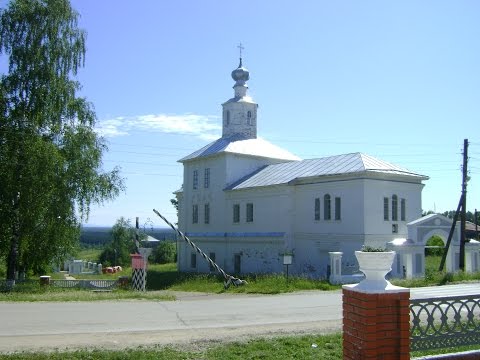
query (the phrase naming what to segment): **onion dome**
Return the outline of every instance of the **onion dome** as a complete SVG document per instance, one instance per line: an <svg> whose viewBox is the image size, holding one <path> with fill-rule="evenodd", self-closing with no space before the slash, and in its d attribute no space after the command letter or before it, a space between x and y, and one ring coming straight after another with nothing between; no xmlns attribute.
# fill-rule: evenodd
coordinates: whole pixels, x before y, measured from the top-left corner
<svg viewBox="0 0 480 360"><path fill-rule="evenodd" d="M240 58L240 62L238 68L232 71L231 75L233 80L234 80L238 83L237 84L241 83L240 84L244 83L249 80L249 73L248 69L244 68L242 65L242 58Z"/></svg>

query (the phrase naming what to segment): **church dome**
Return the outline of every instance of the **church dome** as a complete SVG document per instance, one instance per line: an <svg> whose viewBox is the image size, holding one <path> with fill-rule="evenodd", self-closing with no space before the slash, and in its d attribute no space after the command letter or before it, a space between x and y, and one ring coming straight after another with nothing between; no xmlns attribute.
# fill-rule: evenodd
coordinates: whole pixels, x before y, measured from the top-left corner
<svg viewBox="0 0 480 360"><path fill-rule="evenodd" d="M240 62L238 68L232 71L231 75L233 80L237 82L239 81L243 81L245 82L249 80L249 73L248 69L244 68L242 65L242 61L240 58Z"/></svg>

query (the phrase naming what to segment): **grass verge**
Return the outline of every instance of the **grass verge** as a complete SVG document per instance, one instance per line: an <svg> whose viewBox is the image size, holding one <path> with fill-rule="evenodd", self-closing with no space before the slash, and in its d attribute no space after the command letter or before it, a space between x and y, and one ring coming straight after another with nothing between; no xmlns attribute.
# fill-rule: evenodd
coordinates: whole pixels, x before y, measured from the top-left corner
<svg viewBox="0 0 480 360"><path fill-rule="evenodd" d="M218 343L212 342L204 344L196 344L185 347L161 346L145 347L117 350L100 350L96 349L69 351L37 352L25 352L10 354L0 354L0 360L21 360L25 359L40 360L61 360L65 359L76 360L94 360L98 359L113 360L150 360L157 359L174 360L205 359L214 360L219 359L223 360L258 359L268 360L281 359L314 359L331 360L342 359L342 336L339 332L335 334L291 336L255 339L244 342ZM411 359L428 355L444 354L478 349L474 346L411 352Z"/></svg>
<svg viewBox="0 0 480 360"><path fill-rule="evenodd" d="M40 286L37 281L16 284L12 291L4 292L0 292L0 301L9 301L14 302L19 301L24 302L47 301L57 301L61 302L68 301L87 301L110 300L129 300L133 299L138 300L142 299L160 301L170 301L175 300L175 296L160 291L142 292L118 289L110 291L94 291L86 289L70 289L56 288L52 286Z"/></svg>
<svg viewBox="0 0 480 360"><path fill-rule="evenodd" d="M310 335L251 340L246 342L238 342L223 344L210 343L197 350L185 350L172 347L140 348L117 351L95 350L84 350L69 352L29 353L22 353L6 355L0 355L0 359L17 360L24 359L43 360L49 359L58 360L67 358L72 360L83 359L104 359L108 360L119 359L131 360L158 359L178 360L191 359L220 359L224 360L237 359L317 359L331 360L342 358L342 339L340 333L331 335Z"/></svg>

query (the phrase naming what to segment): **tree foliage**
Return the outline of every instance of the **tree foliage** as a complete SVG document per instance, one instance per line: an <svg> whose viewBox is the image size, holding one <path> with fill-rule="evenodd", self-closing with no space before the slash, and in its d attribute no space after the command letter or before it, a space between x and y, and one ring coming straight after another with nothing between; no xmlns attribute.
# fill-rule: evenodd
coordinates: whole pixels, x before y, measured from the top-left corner
<svg viewBox="0 0 480 360"><path fill-rule="evenodd" d="M78 13L72 9L68 0L12 0L5 9L0 10L0 57L8 62L8 72L1 74L0 85L0 194L0 217L2 224L0 231L0 259L7 259L7 279L13 279L17 270L40 272L53 261L61 261L77 245L79 236L79 224L88 217L90 205L114 198L124 187L117 168L107 173L102 170L102 155L106 150L105 141L94 132L96 118L93 106L84 98L79 96L80 84L74 79L79 68L84 65L85 47L85 32L78 28Z"/></svg>
<svg viewBox="0 0 480 360"><path fill-rule="evenodd" d="M152 255L153 257L153 262L160 264L172 263L176 261L176 243L167 241L162 241L153 251Z"/></svg>
<svg viewBox="0 0 480 360"><path fill-rule="evenodd" d="M424 253L428 256L439 256L443 255L444 252L444 248L445 244L441 237L437 235L434 235L428 239L426 243L426 246L437 246L440 248L426 248Z"/></svg>
<svg viewBox="0 0 480 360"><path fill-rule="evenodd" d="M480 213L477 213L477 222L475 222L475 213L470 211L467 211L466 214L466 221L468 221L474 223L480 224ZM455 215L456 210L452 210L450 211L446 211L442 214L445 216L451 219L453 219ZM460 219L460 218L461 217L457 218Z"/></svg>
<svg viewBox="0 0 480 360"><path fill-rule="evenodd" d="M117 265L124 266L129 265L131 261L130 254L136 253L135 243L134 240L136 235L136 231L129 221L122 217L117 220L117 221L111 230L112 241L105 247L100 256L99 261L105 266L113 266ZM142 238L146 237L143 233L138 235Z"/></svg>

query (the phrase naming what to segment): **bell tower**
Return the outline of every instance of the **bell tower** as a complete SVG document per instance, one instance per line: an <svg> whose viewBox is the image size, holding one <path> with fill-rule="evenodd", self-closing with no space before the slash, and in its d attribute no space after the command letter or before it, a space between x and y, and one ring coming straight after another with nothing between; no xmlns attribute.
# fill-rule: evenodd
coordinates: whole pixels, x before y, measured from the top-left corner
<svg viewBox="0 0 480 360"><path fill-rule="evenodd" d="M251 97L247 95L249 75L249 71L242 65L242 54L243 46L239 43L240 55L240 60L239 65L231 74L232 78L235 82L233 87L234 91L234 97L222 104L223 110L223 116L222 137L229 137L235 135L239 135L246 139L252 139L257 138L257 112L258 104L255 103Z"/></svg>

